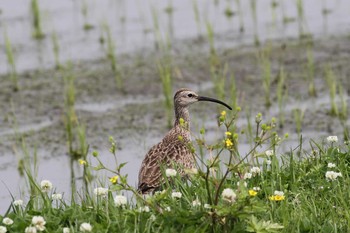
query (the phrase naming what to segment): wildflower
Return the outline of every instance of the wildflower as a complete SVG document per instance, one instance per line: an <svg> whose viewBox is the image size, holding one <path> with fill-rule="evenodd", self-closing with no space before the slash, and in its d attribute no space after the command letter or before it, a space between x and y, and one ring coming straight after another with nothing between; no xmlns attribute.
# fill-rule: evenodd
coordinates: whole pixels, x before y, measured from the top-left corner
<svg viewBox="0 0 350 233"><path fill-rule="evenodd" d="M6 225L12 225L13 224L13 220L11 218L5 217L2 221L3 224Z"/></svg>
<svg viewBox="0 0 350 233"><path fill-rule="evenodd" d="M338 177L342 177L342 174L340 172L328 171L327 171L325 175L326 179L329 181L333 181L337 179Z"/></svg>
<svg viewBox="0 0 350 233"><path fill-rule="evenodd" d="M250 173L245 173L243 179L251 179L252 178L252 174Z"/></svg>
<svg viewBox="0 0 350 233"><path fill-rule="evenodd" d="M194 168L189 168L191 169L185 169L185 173L188 175L193 175L198 174L198 169Z"/></svg>
<svg viewBox="0 0 350 233"><path fill-rule="evenodd" d="M87 223L85 222L81 224L79 228L80 231L83 232L90 232L92 231L92 227L90 223Z"/></svg>
<svg viewBox="0 0 350 233"><path fill-rule="evenodd" d="M257 191L256 191L252 189L248 191L249 195L252 196L256 196L257 195Z"/></svg>
<svg viewBox="0 0 350 233"><path fill-rule="evenodd" d="M51 200L56 200L57 201L62 199L62 194L58 193L53 193L55 194L52 194L51 198L53 199Z"/></svg>
<svg viewBox="0 0 350 233"><path fill-rule="evenodd" d="M79 159L78 161L80 165L87 165L87 161L83 160L84 159Z"/></svg>
<svg viewBox="0 0 350 233"><path fill-rule="evenodd" d="M155 221L156 220L156 216L153 214L152 214L149 219L152 221Z"/></svg>
<svg viewBox="0 0 350 233"><path fill-rule="evenodd" d="M227 136L231 136L232 134L233 133L226 131L228 132L225 132L226 137Z"/></svg>
<svg viewBox="0 0 350 233"><path fill-rule="evenodd" d="M22 206L23 204L23 200L18 199L18 200L13 201L13 205L16 206Z"/></svg>
<svg viewBox="0 0 350 233"><path fill-rule="evenodd" d="M280 191L275 190L277 191L274 192L274 195L269 197L270 200L275 201L280 201L285 200L284 192Z"/></svg>
<svg viewBox="0 0 350 233"><path fill-rule="evenodd" d="M246 187L247 187L247 182L243 182L243 186ZM237 182L237 186L240 186L240 182Z"/></svg>
<svg viewBox="0 0 350 233"><path fill-rule="evenodd" d="M99 187L94 189L94 194L97 196L106 196L108 192L108 188Z"/></svg>
<svg viewBox="0 0 350 233"><path fill-rule="evenodd" d="M25 228L25 233L37 233L37 229L34 227L30 226Z"/></svg>
<svg viewBox="0 0 350 233"><path fill-rule="evenodd" d="M115 195L114 201L115 205L119 207L120 206L126 205L127 203L127 198L125 196L121 195L117 195L116 197Z"/></svg>
<svg viewBox="0 0 350 233"><path fill-rule="evenodd" d="M231 148L229 147L233 146L233 144L231 140L227 138L225 141L225 143L226 147Z"/></svg>
<svg viewBox="0 0 350 233"><path fill-rule="evenodd" d="M4 226L0 226L0 233L6 233L7 232L7 228Z"/></svg>
<svg viewBox="0 0 350 233"><path fill-rule="evenodd" d="M63 228L63 233L70 233L70 228L66 227Z"/></svg>
<svg viewBox="0 0 350 233"><path fill-rule="evenodd" d="M338 137L336 136L329 136L328 135L327 140L329 143L333 143L338 142Z"/></svg>
<svg viewBox="0 0 350 233"><path fill-rule="evenodd" d="M109 180L112 184L116 184L119 178L118 176L114 176L109 179Z"/></svg>
<svg viewBox="0 0 350 233"><path fill-rule="evenodd" d="M206 203L205 205L204 203L204 208L207 209L211 209L211 205Z"/></svg>
<svg viewBox="0 0 350 233"><path fill-rule="evenodd" d="M255 118L255 121L258 125L262 120L262 114L260 113L258 113Z"/></svg>
<svg viewBox="0 0 350 233"><path fill-rule="evenodd" d="M254 174L254 176L260 174L261 173L261 169L258 167L252 167L250 170L250 174L251 172L253 176Z"/></svg>
<svg viewBox="0 0 350 233"><path fill-rule="evenodd" d="M226 201L230 202L234 202L236 198L236 194L232 189L228 188L227 188L223 190L222 194L222 198Z"/></svg>
<svg viewBox="0 0 350 233"><path fill-rule="evenodd" d="M194 199L196 200L192 201L192 206L195 207L202 205L201 204L201 203L198 199Z"/></svg>
<svg viewBox="0 0 350 233"><path fill-rule="evenodd" d="M266 156L270 157L271 156L274 154L273 150L268 150L266 151L265 152Z"/></svg>
<svg viewBox="0 0 350 233"><path fill-rule="evenodd" d="M48 180L42 180L40 184L41 186L41 191L44 192L49 192L52 188L53 187L52 183Z"/></svg>
<svg viewBox="0 0 350 233"><path fill-rule="evenodd" d="M150 208L147 206L143 206L145 207L139 207L139 212L150 212Z"/></svg>
<svg viewBox="0 0 350 233"><path fill-rule="evenodd" d="M45 230L45 226L46 222L42 216L34 216L32 219L32 223L36 228L36 229L40 231L44 231Z"/></svg>
<svg viewBox="0 0 350 233"><path fill-rule="evenodd" d="M333 163L328 163L327 167L329 168L333 168L337 166Z"/></svg>
<svg viewBox="0 0 350 233"><path fill-rule="evenodd" d="M166 176L168 177L172 177L176 176L177 172L176 170L172 169L166 169Z"/></svg>
<svg viewBox="0 0 350 233"><path fill-rule="evenodd" d="M174 198L179 198L179 200L182 196L182 193L180 192L172 192L171 197L172 195L172 198L176 199Z"/></svg>
<svg viewBox="0 0 350 233"><path fill-rule="evenodd" d="M224 117L226 116L226 111L222 111L220 115Z"/></svg>
<svg viewBox="0 0 350 233"><path fill-rule="evenodd" d="M252 189L255 191L260 191L261 190L260 187L253 187Z"/></svg>

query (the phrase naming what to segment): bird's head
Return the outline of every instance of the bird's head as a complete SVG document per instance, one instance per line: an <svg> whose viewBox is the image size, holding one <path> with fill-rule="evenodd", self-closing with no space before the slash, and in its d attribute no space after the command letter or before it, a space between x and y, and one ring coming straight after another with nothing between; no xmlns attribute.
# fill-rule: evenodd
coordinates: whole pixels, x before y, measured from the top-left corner
<svg viewBox="0 0 350 233"><path fill-rule="evenodd" d="M191 90L190 89L182 88L177 91L174 96L174 102L175 106L184 107L186 107L193 103L200 101L206 101L218 103L223 105L229 109L232 110L232 109L230 106L223 102L219 100L212 98L203 96L199 96L198 94Z"/></svg>

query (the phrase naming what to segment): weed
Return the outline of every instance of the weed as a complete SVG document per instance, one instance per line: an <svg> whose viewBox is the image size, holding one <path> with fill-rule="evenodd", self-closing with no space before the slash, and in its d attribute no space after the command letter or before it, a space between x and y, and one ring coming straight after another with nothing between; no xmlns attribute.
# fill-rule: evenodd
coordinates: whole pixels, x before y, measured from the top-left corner
<svg viewBox="0 0 350 233"><path fill-rule="evenodd" d="M39 3L38 0L31 0L31 9L33 20L34 33L33 34L34 38L39 39L40 39L44 38L44 34L42 30L41 23L41 15L39 7Z"/></svg>
<svg viewBox="0 0 350 233"><path fill-rule="evenodd" d="M8 64L10 68L10 75L9 75L12 81L14 91L18 91L19 90L18 77L16 67L15 60L11 43L6 31L6 29L4 33L5 43L5 47Z"/></svg>

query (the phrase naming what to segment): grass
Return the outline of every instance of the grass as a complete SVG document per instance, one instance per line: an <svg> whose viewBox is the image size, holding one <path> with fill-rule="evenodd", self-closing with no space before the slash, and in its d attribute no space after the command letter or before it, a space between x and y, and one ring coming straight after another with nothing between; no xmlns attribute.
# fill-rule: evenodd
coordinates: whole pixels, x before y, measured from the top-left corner
<svg viewBox="0 0 350 233"><path fill-rule="evenodd" d="M270 50L269 48L263 51L262 51L258 54L258 58L260 65L262 73L262 81L265 97L265 104L266 108L269 108L271 105L271 96L270 98L271 92L271 64L269 56L270 56Z"/></svg>
<svg viewBox="0 0 350 233"><path fill-rule="evenodd" d="M60 69L63 68L60 62L59 53L60 55L60 49L59 42L57 37L57 33L54 31L51 36L51 40L53 45L53 49L54 55L55 65L56 69Z"/></svg>
<svg viewBox="0 0 350 233"><path fill-rule="evenodd" d="M339 112L338 107L336 102L337 88L337 82L336 77L333 70L330 65L326 65L324 68L324 75L326 80L327 86L329 90L330 101L331 105L330 114L334 116L338 116L339 114Z"/></svg>
<svg viewBox="0 0 350 233"><path fill-rule="evenodd" d="M11 42L7 34L6 29L4 33L5 44L5 48L8 65L9 65L10 69L9 75L12 82L14 92L19 90L18 76L17 73L15 60L12 47Z"/></svg>
<svg viewBox="0 0 350 233"><path fill-rule="evenodd" d="M212 144L207 144L201 135L201 141L196 144L194 154L197 158L198 168L188 172L188 179L183 179L177 174L168 177L164 174L164 190L148 197L141 197L134 188L127 183L127 176L122 173L124 164L117 163L118 154L115 140L110 137L110 151L116 162L116 167L109 168L101 162L98 152L92 152L82 165L84 169L97 171L96 176L102 170L109 172L113 179L103 182L87 179L88 190L82 191L79 197L72 195L70 200L65 196L56 196L60 193L50 181L37 181L30 171L25 173L33 190L32 195L21 205L14 201L0 220L6 217L13 220L13 224L6 226L9 232L24 232L26 227L45 228L47 232L63 232L63 228L69 228L71 232L89 232L89 224L95 232L228 232L346 232L350 230L350 216L347 211L350 201L348 190L350 188L349 167L350 145L341 143L337 137L327 138L326 142L310 141L311 151L302 151L302 145L286 153L277 154L278 145L283 141L274 130L275 120L264 122L261 115L256 118L257 128L255 142L246 154L241 154L238 149L240 142L238 134L235 130L235 122L240 112L236 112L231 119L222 114L219 119L221 131L225 132L222 137ZM195 153L200 148L211 152L212 158L203 159ZM34 221L34 216L43 216L45 223L41 224ZM108 187L105 189L92 189L91 187ZM124 198L127 193L131 194L131 199Z"/></svg>
<svg viewBox="0 0 350 233"><path fill-rule="evenodd" d="M33 37L36 39L40 39L44 38L45 35L44 35L41 24L41 13L39 8L39 4L38 0L31 0L31 11L33 19L32 19L34 31L33 33Z"/></svg>

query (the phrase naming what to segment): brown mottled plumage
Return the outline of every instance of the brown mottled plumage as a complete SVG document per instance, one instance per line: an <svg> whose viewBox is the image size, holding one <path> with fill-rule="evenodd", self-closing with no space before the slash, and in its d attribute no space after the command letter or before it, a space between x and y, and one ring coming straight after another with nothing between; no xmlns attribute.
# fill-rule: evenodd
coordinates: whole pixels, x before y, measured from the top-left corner
<svg viewBox="0 0 350 233"><path fill-rule="evenodd" d="M207 97L199 96L194 92L188 89L183 88L183 89L178 90L174 96L175 122L173 127L165 136L161 142L152 147L143 160L139 173L139 177L138 190L142 193L150 193L157 189L162 183L162 178L161 165L165 168L171 168L175 164L185 168L194 168L194 159L193 155L189 149L187 144L191 141L189 127L190 121L188 109L187 107L191 104L200 101L209 101L219 103L231 109L227 104L215 99ZM184 124L180 124L180 119L184 119Z"/></svg>

